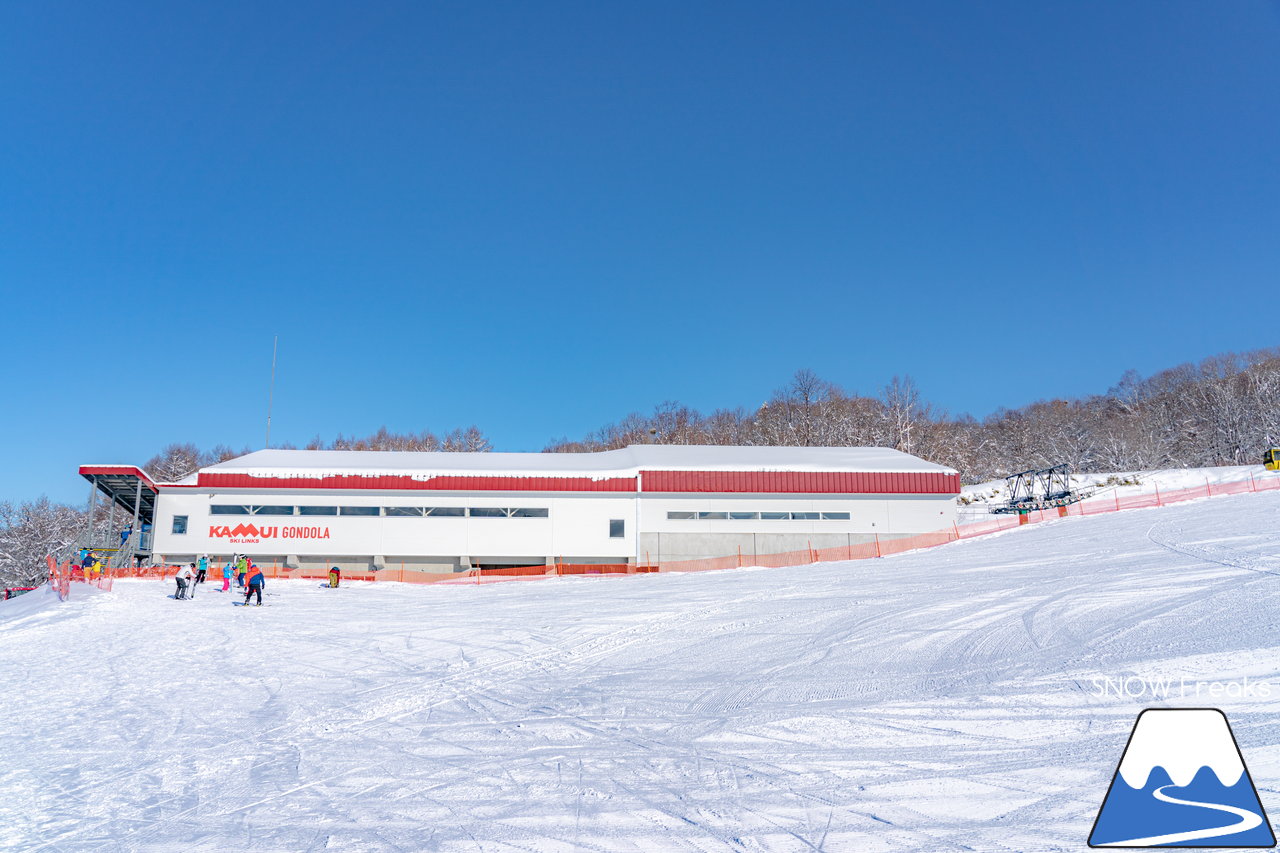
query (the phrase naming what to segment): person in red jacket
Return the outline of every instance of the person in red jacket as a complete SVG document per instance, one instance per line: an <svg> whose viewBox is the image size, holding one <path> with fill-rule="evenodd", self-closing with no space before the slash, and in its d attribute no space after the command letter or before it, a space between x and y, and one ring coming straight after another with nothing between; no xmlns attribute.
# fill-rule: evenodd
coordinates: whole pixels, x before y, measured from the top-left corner
<svg viewBox="0 0 1280 853"><path fill-rule="evenodd" d="M248 605L251 597L256 593L257 597L256 605L261 607L262 601L262 590L265 582L265 578L260 568L250 562L246 577L246 586L245 605Z"/></svg>

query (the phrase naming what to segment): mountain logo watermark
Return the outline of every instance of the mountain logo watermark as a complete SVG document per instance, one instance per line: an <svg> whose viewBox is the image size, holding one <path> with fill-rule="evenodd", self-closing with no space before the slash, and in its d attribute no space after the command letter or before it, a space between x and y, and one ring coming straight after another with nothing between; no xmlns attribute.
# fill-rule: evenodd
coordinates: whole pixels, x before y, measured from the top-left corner
<svg viewBox="0 0 1280 853"><path fill-rule="evenodd" d="M1093 848L1187 847L1206 848L1274 848L1276 840L1225 714L1214 708L1144 709L1138 716L1087 842Z"/></svg>

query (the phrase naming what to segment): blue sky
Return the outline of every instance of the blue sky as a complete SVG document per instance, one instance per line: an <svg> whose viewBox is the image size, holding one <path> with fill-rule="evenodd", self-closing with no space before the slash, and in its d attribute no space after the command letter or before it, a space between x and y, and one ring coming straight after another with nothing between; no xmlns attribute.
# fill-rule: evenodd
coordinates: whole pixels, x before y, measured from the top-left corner
<svg viewBox="0 0 1280 853"><path fill-rule="evenodd" d="M273 439L479 425L501 450L531 450L671 399L703 409L757 405L801 367L863 394L909 373L934 404L979 416L1041 398L1103 392L1129 367L1146 373L1215 353L1277 344L1273 315L1280 247L1280 4L1256 2L1006 3L49 3L0 7L0 274L5 300L2 498L83 499L78 463L143 460L169 441L261 446L273 334L281 335Z"/></svg>

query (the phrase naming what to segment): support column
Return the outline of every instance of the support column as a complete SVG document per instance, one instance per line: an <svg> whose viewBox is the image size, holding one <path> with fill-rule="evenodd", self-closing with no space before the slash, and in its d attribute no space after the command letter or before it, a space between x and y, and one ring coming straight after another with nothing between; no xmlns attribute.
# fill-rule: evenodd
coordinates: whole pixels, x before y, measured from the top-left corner
<svg viewBox="0 0 1280 853"><path fill-rule="evenodd" d="M139 517L142 485L141 480L139 477L136 487L132 521L132 532L130 538L135 544L140 541L140 534ZM136 544L134 550L137 551ZM139 537L138 539L134 539L134 537Z"/></svg>
<svg viewBox="0 0 1280 853"><path fill-rule="evenodd" d="M92 542L93 518L96 507L96 499L98 490L96 480L90 478L90 488L83 541L84 547L90 547L93 543Z"/></svg>

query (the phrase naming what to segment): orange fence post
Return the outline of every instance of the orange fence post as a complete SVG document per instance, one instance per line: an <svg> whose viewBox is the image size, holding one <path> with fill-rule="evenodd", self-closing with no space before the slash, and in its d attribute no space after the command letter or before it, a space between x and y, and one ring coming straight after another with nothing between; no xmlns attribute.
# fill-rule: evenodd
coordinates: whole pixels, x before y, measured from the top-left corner
<svg viewBox="0 0 1280 853"><path fill-rule="evenodd" d="M740 544L737 548L738 567L742 567L743 563L742 558L742 550Z"/></svg>
<svg viewBox="0 0 1280 853"><path fill-rule="evenodd" d="M1253 473L1254 472L1250 471L1250 483L1251 491L1255 492L1257 491Z"/></svg>
<svg viewBox="0 0 1280 853"><path fill-rule="evenodd" d="M1116 488L1113 493L1115 500L1115 510L1119 511L1120 507L1120 503L1118 493L1118 488Z"/></svg>
<svg viewBox="0 0 1280 853"><path fill-rule="evenodd" d="M1206 484L1206 496L1212 497L1212 495L1210 482L1208 477L1205 478Z"/></svg>
<svg viewBox="0 0 1280 853"><path fill-rule="evenodd" d="M873 534L875 543L875 557L881 557L882 555L879 537L878 538L878 532Z"/></svg>
<svg viewBox="0 0 1280 853"><path fill-rule="evenodd" d="M1155 492L1156 496L1157 506L1162 506L1161 498L1158 483L1155 483Z"/></svg>

